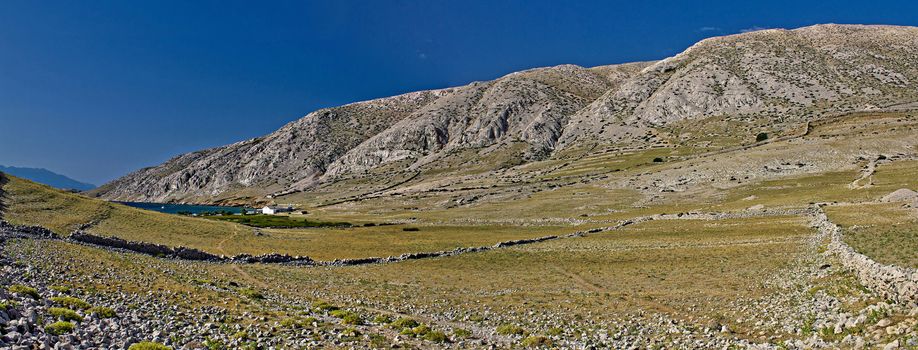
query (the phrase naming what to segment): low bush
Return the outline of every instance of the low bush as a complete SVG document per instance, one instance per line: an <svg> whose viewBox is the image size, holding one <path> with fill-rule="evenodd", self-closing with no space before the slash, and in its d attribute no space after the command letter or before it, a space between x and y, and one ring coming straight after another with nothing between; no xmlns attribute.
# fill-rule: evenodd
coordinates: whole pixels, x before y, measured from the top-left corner
<svg viewBox="0 0 918 350"><path fill-rule="evenodd" d="M390 323L390 327L394 329L402 329L409 328L407 329L415 328L421 324L416 321L409 318L400 318Z"/></svg>
<svg viewBox="0 0 918 350"><path fill-rule="evenodd" d="M0 302L0 311L5 311L12 308L19 306L17 305L19 304L14 301L4 300Z"/></svg>
<svg viewBox="0 0 918 350"><path fill-rule="evenodd" d="M264 299L264 295L260 292L253 289L247 288L242 288L238 289L239 294L253 300L259 300Z"/></svg>
<svg viewBox="0 0 918 350"><path fill-rule="evenodd" d="M510 324L505 324L497 327L496 332L501 335L522 335L525 333L524 329L518 326Z"/></svg>
<svg viewBox="0 0 918 350"><path fill-rule="evenodd" d="M447 337L444 333L435 331L430 331L423 336L423 339L428 341L440 343L445 342L449 339Z"/></svg>
<svg viewBox="0 0 918 350"><path fill-rule="evenodd" d="M133 344L127 349L131 350L172 350L172 348L159 343L145 341Z"/></svg>
<svg viewBox="0 0 918 350"><path fill-rule="evenodd" d="M73 309L85 310L91 308L90 304L78 298L67 296L62 297L52 297L51 301L59 305L67 307Z"/></svg>
<svg viewBox="0 0 918 350"><path fill-rule="evenodd" d="M217 339L213 339L209 338L208 339L204 341L203 345L209 349L210 350L221 350L226 349L226 345L221 341Z"/></svg>
<svg viewBox="0 0 918 350"><path fill-rule="evenodd" d="M72 332L76 327L70 322L63 321L59 321L45 326L45 332L49 334L56 335L60 335Z"/></svg>
<svg viewBox="0 0 918 350"><path fill-rule="evenodd" d="M335 310L330 312L331 316L341 319L343 323L353 325L359 325L363 323L362 318L357 314L351 311L343 310Z"/></svg>
<svg viewBox="0 0 918 350"><path fill-rule="evenodd" d="M301 318L299 317L295 317L293 318L288 318L284 319L279 323L282 327L290 329L296 329L308 327L311 327L313 324L318 322L316 318L312 317Z"/></svg>
<svg viewBox="0 0 918 350"><path fill-rule="evenodd" d="M25 296L29 296L36 300L40 298L38 291L34 288L19 284L15 284L8 287L8 291L11 293Z"/></svg>
<svg viewBox="0 0 918 350"><path fill-rule="evenodd" d="M88 312L100 318L112 318L117 317L117 313L112 309L108 307L100 306L89 308Z"/></svg>
<svg viewBox="0 0 918 350"><path fill-rule="evenodd" d="M315 302L315 307L317 310L329 312L330 311L338 310L340 308L336 306L327 302L321 301L316 303Z"/></svg>
<svg viewBox="0 0 918 350"><path fill-rule="evenodd" d="M468 330L460 328L458 328L453 331L453 335L456 337L463 338L467 338L471 336L472 332Z"/></svg>
<svg viewBox="0 0 918 350"><path fill-rule="evenodd" d="M430 327L429 327L425 325L420 325L412 329L412 333L416 336L424 336L430 332L431 331Z"/></svg>
<svg viewBox="0 0 918 350"><path fill-rule="evenodd" d="M351 337L351 338L360 336L361 334L357 329L353 327L348 327L350 328L345 329L341 334L346 337Z"/></svg>
<svg viewBox="0 0 918 350"><path fill-rule="evenodd" d="M377 349L379 348L383 349L385 348L389 348L389 340L384 336L377 334L370 334L369 336L371 348Z"/></svg>
<svg viewBox="0 0 918 350"><path fill-rule="evenodd" d="M405 227L407 228L403 228L402 231L409 232L413 232L420 231L420 229L416 227Z"/></svg>
<svg viewBox="0 0 918 350"><path fill-rule="evenodd" d="M56 307L52 307L47 310L49 314L64 321L82 321L82 317L74 311L70 309Z"/></svg>
<svg viewBox="0 0 918 350"><path fill-rule="evenodd" d="M373 318L372 322L378 324L388 324L392 322L392 318L387 315L378 315Z"/></svg>
<svg viewBox="0 0 918 350"><path fill-rule="evenodd" d="M524 347L548 347L552 346L552 342L549 338L542 336L531 336L524 339L521 343Z"/></svg>
<svg viewBox="0 0 918 350"><path fill-rule="evenodd" d="M238 216L234 215L222 216L207 216L206 218L210 219L228 221L249 226L262 228L279 227L291 228L308 227L348 227L352 224L344 222L321 222L311 221L304 218L296 218L288 216L278 215L252 215Z"/></svg>

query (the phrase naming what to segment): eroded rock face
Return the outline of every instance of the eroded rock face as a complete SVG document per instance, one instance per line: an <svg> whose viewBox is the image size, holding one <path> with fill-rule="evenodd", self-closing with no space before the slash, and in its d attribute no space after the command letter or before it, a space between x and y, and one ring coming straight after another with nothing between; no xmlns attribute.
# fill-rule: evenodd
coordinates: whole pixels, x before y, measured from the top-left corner
<svg viewBox="0 0 918 350"><path fill-rule="evenodd" d="M494 80L444 90L424 91L316 111L264 137L179 156L161 165L137 171L91 192L103 198L115 200L216 202L238 196L251 198L293 191L383 167L394 171L412 170L450 160L460 161L495 153L515 164L546 158L565 148L595 145L626 144L636 148L652 145L645 135L670 123L719 116L738 116L786 122L790 120L804 121L821 115L896 105L918 100L918 27L822 25L792 30L768 30L703 40L676 56L659 61L589 68L567 65L523 71Z"/></svg>
<svg viewBox="0 0 918 350"><path fill-rule="evenodd" d="M260 196L289 188L306 187L325 172L326 166L346 152L372 136L390 127L415 110L441 96L449 94L449 89L417 92L315 111L266 136L216 148L180 155L160 165L139 170L90 192L103 198L113 200L160 202L176 201L209 202L221 199L221 194L235 190L251 190L253 195Z"/></svg>

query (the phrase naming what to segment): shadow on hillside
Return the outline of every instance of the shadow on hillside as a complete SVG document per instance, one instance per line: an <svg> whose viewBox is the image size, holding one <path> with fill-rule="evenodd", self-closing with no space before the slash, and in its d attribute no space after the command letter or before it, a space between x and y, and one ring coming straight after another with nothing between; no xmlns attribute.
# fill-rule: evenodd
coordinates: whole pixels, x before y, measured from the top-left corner
<svg viewBox="0 0 918 350"><path fill-rule="evenodd" d="M8 181L8 179L5 174L6 173L0 172L0 219L2 219L6 208L5 203L6 195L5 197L4 187Z"/></svg>

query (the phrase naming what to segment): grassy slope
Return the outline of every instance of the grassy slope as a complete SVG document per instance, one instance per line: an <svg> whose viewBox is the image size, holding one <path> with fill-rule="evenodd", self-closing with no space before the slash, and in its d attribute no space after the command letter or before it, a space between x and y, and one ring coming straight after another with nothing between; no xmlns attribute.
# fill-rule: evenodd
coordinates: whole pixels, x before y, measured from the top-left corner
<svg viewBox="0 0 918 350"><path fill-rule="evenodd" d="M10 176L9 181L3 188L6 192L6 209L4 218L16 224L39 225L48 227L59 234L66 235L78 226L91 221L99 221L89 231L96 234L169 245L191 247L218 254L234 255L243 253L260 254L275 252L308 256L318 259L331 259L397 255L411 252L447 250L461 247L491 245L501 241L538 237L571 232L578 228L570 226L540 226L528 227L508 225L422 226L418 232L403 232L404 225L345 228L289 229L263 230L264 235L256 236L253 228L228 222L158 213L88 198Z"/></svg>
<svg viewBox="0 0 918 350"><path fill-rule="evenodd" d="M184 245L194 242L220 239L239 229L239 225L196 218L165 214L133 208L122 205L89 198L80 195L58 190L26 180L8 176L9 180L4 186L6 210L3 217L14 224L37 225L45 226L62 235L67 235L80 225L91 222L98 223L89 230L96 234L117 236L133 240L141 240L165 243L175 245Z"/></svg>

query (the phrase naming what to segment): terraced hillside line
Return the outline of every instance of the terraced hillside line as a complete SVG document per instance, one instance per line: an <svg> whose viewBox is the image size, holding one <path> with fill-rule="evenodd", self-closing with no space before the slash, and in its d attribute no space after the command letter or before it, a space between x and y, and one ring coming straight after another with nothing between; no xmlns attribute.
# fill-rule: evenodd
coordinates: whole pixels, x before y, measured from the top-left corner
<svg viewBox="0 0 918 350"><path fill-rule="evenodd" d="M847 268L854 272L860 282L875 292L893 301L913 307L918 305L918 269L881 264L869 257L856 251L844 242L841 227L831 222L823 209L826 203L815 204L812 217L812 224L819 230L819 234L829 239L828 252L837 256L839 261Z"/></svg>
<svg viewBox="0 0 918 350"><path fill-rule="evenodd" d="M407 179L388 186L384 188L359 195L356 195L351 198L340 200L322 204L315 206L318 208L350 202L359 201L375 198L373 195L382 193L395 188L399 186L403 185L415 179L420 176L421 172L422 171L418 171Z"/></svg>

